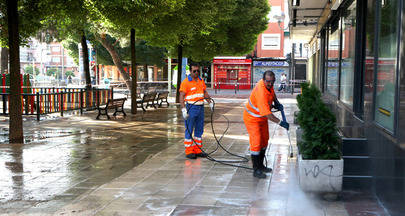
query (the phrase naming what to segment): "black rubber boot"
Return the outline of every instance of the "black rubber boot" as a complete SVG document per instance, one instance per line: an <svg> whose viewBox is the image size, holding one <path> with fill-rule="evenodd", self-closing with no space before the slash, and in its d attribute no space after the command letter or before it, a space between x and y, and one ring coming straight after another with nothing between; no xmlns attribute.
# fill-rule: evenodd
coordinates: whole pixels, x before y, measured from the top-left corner
<svg viewBox="0 0 405 216"><path fill-rule="evenodd" d="M202 152L195 155L198 157L205 157L203 158L207 157L208 154L204 152Z"/></svg>
<svg viewBox="0 0 405 216"><path fill-rule="evenodd" d="M267 177L266 176L259 167L259 155L251 155L252 162L254 171L253 170L253 175L254 177L263 179Z"/></svg>
<svg viewBox="0 0 405 216"><path fill-rule="evenodd" d="M196 154L191 153L191 154L186 155L187 158L192 159L196 159L197 158Z"/></svg>
<svg viewBox="0 0 405 216"><path fill-rule="evenodd" d="M265 152L267 150L261 150L259 156L259 169L263 171L262 172L268 173L272 172L272 169L271 168L267 168L264 164Z"/></svg>

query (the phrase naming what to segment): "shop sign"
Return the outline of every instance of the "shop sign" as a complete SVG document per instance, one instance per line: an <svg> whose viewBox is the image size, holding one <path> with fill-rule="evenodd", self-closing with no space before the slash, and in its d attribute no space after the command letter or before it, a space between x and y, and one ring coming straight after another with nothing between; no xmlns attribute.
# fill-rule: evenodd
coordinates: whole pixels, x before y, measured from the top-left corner
<svg viewBox="0 0 405 216"><path fill-rule="evenodd" d="M216 64L251 64L251 59L213 59L213 63Z"/></svg>
<svg viewBox="0 0 405 216"><path fill-rule="evenodd" d="M255 66L272 67L283 67L283 66L287 67L290 65L285 61L254 61L253 64Z"/></svg>
<svg viewBox="0 0 405 216"><path fill-rule="evenodd" d="M328 65L328 68L334 67L338 67L339 65L339 63L337 62L333 62L329 61L327 65Z"/></svg>
<svg viewBox="0 0 405 216"><path fill-rule="evenodd" d="M239 73L239 78L249 78L249 72L246 70L240 70Z"/></svg>
<svg viewBox="0 0 405 216"><path fill-rule="evenodd" d="M216 74L216 78L222 78L226 79L227 77L227 72L225 71L217 71Z"/></svg>

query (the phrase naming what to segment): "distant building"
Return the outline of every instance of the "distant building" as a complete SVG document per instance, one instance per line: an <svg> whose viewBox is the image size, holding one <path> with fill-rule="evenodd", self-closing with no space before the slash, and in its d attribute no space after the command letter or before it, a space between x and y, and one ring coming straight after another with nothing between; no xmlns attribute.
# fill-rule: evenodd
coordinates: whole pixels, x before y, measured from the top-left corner
<svg viewBox="0 0 405 216"><path fill-rule="evenodd" d="M20 63L21 71L24 72L24 68L30 65L35 67L39 69L41 75L46 75L49 69L55 69L58 73L57 78L62 79L67 79L67 76L65 75L66 71L72 71L78 77L78 66L74 63L73 59L67 54L68 52L63 48L62 44L57 42L53 42L48 44L42 43L35 39L31 39L27 46L20 47Z"/></svg>

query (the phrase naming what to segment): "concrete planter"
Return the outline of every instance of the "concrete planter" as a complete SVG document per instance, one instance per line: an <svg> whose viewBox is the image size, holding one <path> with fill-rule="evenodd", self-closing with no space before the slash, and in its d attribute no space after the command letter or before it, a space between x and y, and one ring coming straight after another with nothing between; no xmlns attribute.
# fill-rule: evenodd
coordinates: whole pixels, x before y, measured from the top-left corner
<svg viewBox="0 0 405 216"><path fill-rule="evenodd" d="M298 155L298 174L300 187L305 191L312 192L339 192L342 190L343 168L343 159L337 160L304 160L301 155Z"/></svg>

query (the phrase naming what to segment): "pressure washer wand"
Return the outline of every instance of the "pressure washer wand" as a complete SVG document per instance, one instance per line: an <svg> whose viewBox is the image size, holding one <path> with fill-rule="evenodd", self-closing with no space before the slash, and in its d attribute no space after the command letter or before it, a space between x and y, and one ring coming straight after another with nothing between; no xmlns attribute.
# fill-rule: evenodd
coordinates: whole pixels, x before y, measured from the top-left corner
<svg viewBox="0 0 405 216"><path fill-rule="evenodd" d="M287 130L287 133L289 141L289 148L288 153L291 158L293 157L293 150L290 137L290 132L291 131ZM286 117L284 111L284 109L282 109L280 110L282 117L283 121L286 121Z"/></svg>

